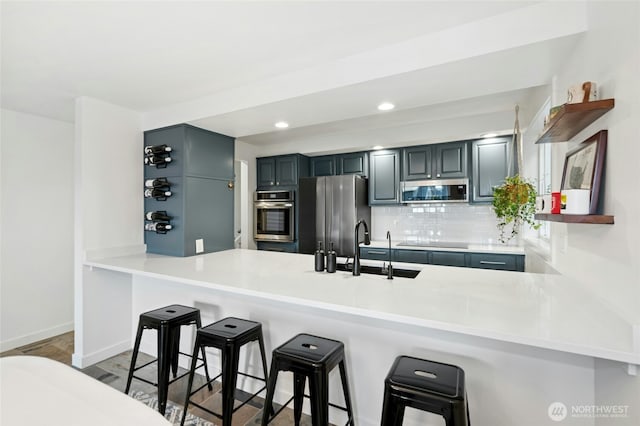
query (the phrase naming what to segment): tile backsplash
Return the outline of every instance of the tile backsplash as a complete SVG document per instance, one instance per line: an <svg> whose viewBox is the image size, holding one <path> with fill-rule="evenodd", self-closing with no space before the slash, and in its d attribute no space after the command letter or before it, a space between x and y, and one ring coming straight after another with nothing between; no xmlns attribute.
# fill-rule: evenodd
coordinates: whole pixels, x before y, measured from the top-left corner
<svg viewBox="0 0 640 426"><path fill-rule="evenodd" d="M391 236L394 241L424 241L461 242L484 244L498 244L498 236L497 221L491 205L477 205L448 203L419 205L372 207L372 240L385 240L387 231L391 231Z"/></svg>

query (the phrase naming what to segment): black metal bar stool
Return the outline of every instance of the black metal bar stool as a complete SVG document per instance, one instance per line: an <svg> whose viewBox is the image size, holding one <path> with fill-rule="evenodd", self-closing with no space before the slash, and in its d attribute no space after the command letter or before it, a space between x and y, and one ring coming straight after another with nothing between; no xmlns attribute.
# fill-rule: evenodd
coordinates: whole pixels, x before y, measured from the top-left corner
<svg viewBox="0 0 640 426"><path fill-rule="evenodd" d="M447 426L469 426L468 402L466 396L464 371L457 366L430 361L407 356L399 356L395 361L386 378L381 426L397 426L402 425L405 407L411 407L443 416Z"/></svg>
<svg viewBox="0 0 640 426"><path fill-rule="evenodd" d="M134 378L158 387L158 409L161 414L165 413L169 385L185 376L188 372L177 377L178 363L178 358L180 354L191 357L192 355L179 351L180 331L181 326L196 325L199 329L201 325L200 311L198 309L181 305L172 305L140 314L135 342L125 392L129 393L131 383ZM146 329L154 329L158 330L157 339L157 358L136 368L136 362L143 332ZM135 375L136 371L149 365L158 362L157 375L157 382L155 383ZM206 378L210 377L205 363L204 363ZM173 379L169 381L170 369L173 373ZM202 355L204 359L204 349Z"/></svg>
<svg viewBox="0 0 640 426"><path fill-rule="evenodd" d="M300 424L306 379L309 378L310 401L313 426L325 426L329 424L328 411L329 405L347 412L348 418L347 425L353 425L354 421L345 366L344 344L339 341L324 338L307 334L299 334L273 351L267 394L261 425L265 426L272 421L293 399L295 426ZM294 395L270 419L278 371L291 371L294 375ZM329 402L329 391L328 375L337 365L339 368L346 407L341 407Z"/></svg>
<svg viewBox="0 0 640 426"><path fill-rule="evenodd" d="M229 317L216 322L198 330L194 350L194 356L200 350L204 353L205 347L213 347L222 351L222 372L218 375L192 392L191 390L196 366L196 357L193 358L187 388L187 393L181 425L184 424L189 403L223 420L223 426L231 426L233 413L243 406L266 388L267 378L267 365L261 323L237 318ZM240 349L243 345L257 340L259 344L264 377L262 378L238 371ZM211 387L210 383L218 378L222 376L222 414L217 413L195 402L191 401L191 397L206 385ZM234 409L236 383L238 374L266 382L264 386L248 398L244 402Z"/></svg>

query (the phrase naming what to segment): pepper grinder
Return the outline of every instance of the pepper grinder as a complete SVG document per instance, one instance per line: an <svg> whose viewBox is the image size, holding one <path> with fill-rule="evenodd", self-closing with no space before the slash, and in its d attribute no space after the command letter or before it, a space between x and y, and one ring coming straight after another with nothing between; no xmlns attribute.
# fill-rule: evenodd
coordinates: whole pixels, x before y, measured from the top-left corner
<svg viewBox="0 0 640 426"><path fill-rule="evenodd" d="M336 253L333 249L333 242L331 242L330 245L330 249L327 253L327 262L326 269L328 273L334 273L336 272L337 264L337 258Z"/></svg>
<svg viewBox="0 0 640 426"><path fill-rule="evenodd" d="M315 271L320 272L324 271L325 267L325 263L324 252L322 249L322 242L318 240L318 247L315 253Z"/></svg>

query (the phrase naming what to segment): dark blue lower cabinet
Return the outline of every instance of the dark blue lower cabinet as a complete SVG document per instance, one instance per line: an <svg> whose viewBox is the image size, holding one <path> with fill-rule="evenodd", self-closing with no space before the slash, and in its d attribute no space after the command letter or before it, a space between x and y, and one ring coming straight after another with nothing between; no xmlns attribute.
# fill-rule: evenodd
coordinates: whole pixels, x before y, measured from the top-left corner
<svg viewBox="0 0 640 426"><path fill-rule="evenodd" d="M382 248L378 248L360 247L360 255L361 259L381 260L385 261L389 260L389 249Z"/></svg>
<svg viewBox="0 0 640 426"><path fill-rule="evenodd" d="M261 241L257 241L257 249L260 250L280 252L293 253L298 253L298 242L277 242Z"/></svg>
<svg viewBox="0 0 640 426"><path fill-rule="evenodd" d="M401 250L393 249L393 261L410 263L429 264L429 252L420 250Z"/></svg>
<svg viewBox="0 0 640 426"><path fill-rule="evenodd" d="M435 265L452 266L464 267L468 265L466 265L466 259L465 253L461 252L445 252L435 251L431 253L431 261L430 263Z"/></svg>
<svg viewBox="0 0 640 426"><path fill-rule="evenodd" d="M477 253L421 250L392 249L392 261L406 263L429 264L443 266L449 266L524 272L524 255L510 254ZM361 259L365 259L389 261L389 249L385 248L369 247L360 247L360 251Z"/></svg>
<svg viewBox="0 0 640 426"><path fill-rule="evenodd" d="M499 270L519 271L524 272L524 255L499 254L483 253L472 253L470 256L470 262L469 267L476 268Z"/></svg>

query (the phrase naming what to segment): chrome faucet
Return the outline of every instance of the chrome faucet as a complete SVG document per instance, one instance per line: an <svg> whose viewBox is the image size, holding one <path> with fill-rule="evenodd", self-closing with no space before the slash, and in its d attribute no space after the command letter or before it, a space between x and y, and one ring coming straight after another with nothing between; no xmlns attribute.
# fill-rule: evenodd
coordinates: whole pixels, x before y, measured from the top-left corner
<svg viewBox="0 0 640 426"><path fill-rule="evenodd" d="M389 255L388 266L385 268L383 265L383 272L387 272L387 279L393 279L393 273L392 260L391 262L392 257L391 242L391 238L390 231L387 231L386 237L388 241L389 245Z"/></svg>
<svg viewBox="0 0 640 426"><path fill-rule="evenodd" d="M358 232L361 224L364 226L364 245L370 245L370 239L368 227L366 220L362 219L357 222L355 226L355 233L354 237L355 253L353 266L353 270L352 272L354 276L360 276L360 261L359 244L360 244Z"/></svg>

